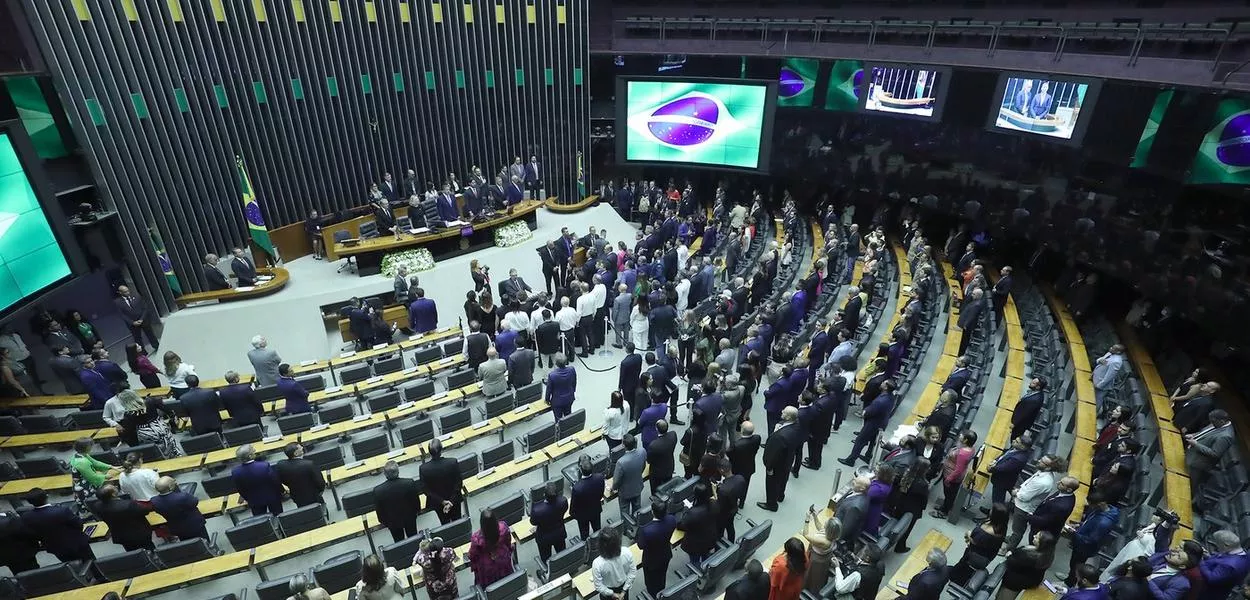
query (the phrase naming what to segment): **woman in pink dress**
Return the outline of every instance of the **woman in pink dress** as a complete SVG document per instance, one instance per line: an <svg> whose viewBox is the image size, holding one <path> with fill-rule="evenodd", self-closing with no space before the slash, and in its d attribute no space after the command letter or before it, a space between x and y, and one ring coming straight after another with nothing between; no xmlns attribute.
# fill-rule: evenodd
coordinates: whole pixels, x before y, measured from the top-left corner
<svg viewBox="0 0 1250 600"><path fill-rule="evenodd" d="M483 588L511 574L514 570L512 541L509 528L506 523L497 519L491 510L482 510L479 522L480 529L472 534L468 557L475 584Z"/></svg>

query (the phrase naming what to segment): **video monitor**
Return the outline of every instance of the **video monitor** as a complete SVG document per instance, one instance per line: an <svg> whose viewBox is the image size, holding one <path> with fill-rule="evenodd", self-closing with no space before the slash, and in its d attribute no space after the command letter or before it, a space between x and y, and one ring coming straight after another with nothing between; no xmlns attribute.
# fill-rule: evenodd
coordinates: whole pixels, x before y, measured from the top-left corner
<svg viewBox="0 0 1250 600"><path fill-rule="evenodd" d="M1064 76L1021 73L1002 73L998 82L995 107L991 112L989 127L994 130L1038 135L1078 144L1088 126L1089 114L1093 110L1100 84L1097 80Z"/></svg>
<svg viewBox="0 0 1250 600"><path fill-rule="evenodd" d="M801 58L785 58L780 66L778 80L778 102L781 107L812 107L815 97L816 83L820 67L819 59Z"/></svg>
<svg viewBox="0 0 1250 600"><path fill-rule="evenodd" d="M777 85L775 81L720 79L621 78L617 82L617 121L625 123L625 134L617 136L617 154L627 163L678 163L736 169L765 169L768 164L773 121L776 108Z"/></svg>
<svg viewBox="0 0 1250 600"><path fill-rule="evenodd" d="M47 216L24 169L11 133L0 133L0 311L10 308L71 276L72 270Z"/></svg>
<svg viewBox="0 0 1250 600"><path fill-rule="evenodd" d="M855 111L860 103L859 99L862 93L864 73L864 67L862 62L857 60L837 60L832 64L827 89L824 108L828 110L841 111Z"/></svg>
<svg viewBox="0 0 1250 600"><path fill-rule="evenodd" d="M1238 98L1230 98L1220 101L1213 116L1210 128L1203 138L1191 165L1187 184L1220 184L1244 186L1250 185L1250 99Z"/></svg>
<svg viewBox="0 0 1250 600"><path fill-rule="evenodd" d="M949 81L949 69L925 66L875 64L868 69L867 92L861 94L861 107L864 111L886 113L927 121L940 120Z"/></svg>

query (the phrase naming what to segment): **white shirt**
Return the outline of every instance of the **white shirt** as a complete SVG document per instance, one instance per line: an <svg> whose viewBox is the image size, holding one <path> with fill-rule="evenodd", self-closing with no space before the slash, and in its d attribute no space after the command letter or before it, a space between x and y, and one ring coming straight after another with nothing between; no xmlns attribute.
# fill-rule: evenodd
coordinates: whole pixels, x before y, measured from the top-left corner
<svg viewBox="0 0 1250 600"><path fill-rule="evenodd" d="M11 332L0 336L0 348L7 348L9 351L9 358L15 362L20 362L30 357L31 355L23 339L16 333Z"/></svg>
<svg viewBox="0 0 1250 600"><path fill-rule="evenodd" d="M842 595L849 594L854 591L860 586L861 578L859 571L853 571L845 576L840 566L836 566L833 570L836 595Z"/></svg>
<svg viewBox="0 0 1250 600"><path fill-rule="evenodd" d="M118 477L121 491L137 501L147 501L159 494L155 486L159 475L155 470L146 468L139 468L128 473L124 472Z"/></svg>
<svg viewBox="0 0 1250 600"><path fill-rule="evenodd" d="M577 312L580 317L593 317L597 307L596 300L597 300L593 293L584 293L577 298Z"/></svg>
<svg viewBox="0 0 1250 600"><path fill-rule="evenodd" d="M629 423L628 415L631 415L629 402L624 402L622 408L618 409L610 407L605 410L604 417L604 426L603 435L614 440L619 440L623 439Z"/></svg>
<svg viewBox="0 0 1250 600"><path fill-rule="evenodd" d="M531 326L531 321L530 316L523 311L519 310L506 313L503 321L508 324L509 328L513 331L519 332L529 330Z"/></svg>
<svg viewBox="0 0 1250 600"><path fill-rule="evenodd" d="M596 309L605 307L607 304L607 287L602 283L597 283L592 289L590 293L594 298L594 306Z"/></svg>
<svg viewBox="0 0 1250 600"><path fill-rule="evenodd" d="M688 247L683 243L678 245L676 249L678 269L680 271L686 268L690 253Z"/></svg>
<svg viewBox="0 0 1250 600"><path fill-rule="evenodd" d="M606 559L601 556L593 559L591 573L595 590L602 596L607 596L613 594L613 588L623 588L628 591L632 586L637 570L632 552L628 546L622 546L620 555L612 559Z"/></svg>
<svg viewBox="0 0 1250 600"><path fill-rule="evenodd" d="M539 307L529 314L529 329L532 334L544 321L542 314L543 311L548 309L544 307Z"/></svg>
<svg viewBox="0 0 1250 600"><path fill-rule="evenodd" d="M677 296L675 307L679 313L687 310L689 301L689 294L691 286L689 279L683 279L676 284L675 289Z"/></svg>
<svg viewBox="0 0 1250 600"><path fill-rule="evenodd" d="M567 331L573 329L579 321L579 313L578 309L566 306L561 308L555 315L555 319L560 325L561 331Z"/></svg>
<svg viewBox="0 0 1250 600"><path fill-rule="evenodd" d="M124 416L125 410L121 401L118 396L114 395L107 400L103 408L103 413L102 418L109 426L116 427Z"/></svg>
<svg viewBox="0 0 1250 600"><path fill-rule="evenodd" d="M193 365L186 363L180 363L175 372L172 376L168 376L168 385L172 388L187 388L188 386L185 381L186 376L196 374Z"/></svg>
<svg viewBox="0 0 1250 600"><path fill-rule="evenodd" d="M1026 480L1019 488L1019 492L1013 500L1016 508L1031 516L1038 506L1052 493L1057 490L1057 483L1062 475L1052 472L1039 471Z"/></svg>

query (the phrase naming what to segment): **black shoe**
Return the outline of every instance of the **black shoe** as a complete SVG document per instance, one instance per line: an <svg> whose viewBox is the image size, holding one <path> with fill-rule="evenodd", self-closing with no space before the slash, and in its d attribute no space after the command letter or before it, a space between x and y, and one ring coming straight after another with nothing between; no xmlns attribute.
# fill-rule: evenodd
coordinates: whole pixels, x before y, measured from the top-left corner
<svg viewBox="0 0 1250 600"><path fill-rule="evenodd" d="M793 478L797 479L798 478L800 473L798 470L793 470L792 473Z"/></svg>
<svg viewBox="0 0 1250 600"><path fill-rule="evenodd" d="M623 347L623 345L619 344L612 344L613 348L620 349L624 348Z"/></svg>
<svg viewBox="0 0 1250 600"><path fill-rule="evenodd" d="M670 425L677 426L682 426L686 425L686 423L675 418L673 418L668 421Z"/></svg>
<svg viewBox="0 0 1250 600"><path fill-rule="evenodd" d="M805 459L801 464L805 467L814 470L819 470L820 466L819 464L814 464L809 460Z"/></svg>
<svg viewBox="0 0 1250 600"><path fill-rule="evenodd" d="M779 508L775 505L770 505L765 502L756 502L757 506L762 509L771 512L777 512Z"/></svg>
<svg viewBox="0 0 1250 600"><path fill-rule="evenodd" d="M785 501L785 497L784 495L780 495L778 499L779 502L783 502Z"/></svg>
<svg viewBox="0 0 1250 600"><path fill-rule="evenodd" d="M856 463L847 459L838 459L837 462L849 467L854 467L855 464Z"/></svg>

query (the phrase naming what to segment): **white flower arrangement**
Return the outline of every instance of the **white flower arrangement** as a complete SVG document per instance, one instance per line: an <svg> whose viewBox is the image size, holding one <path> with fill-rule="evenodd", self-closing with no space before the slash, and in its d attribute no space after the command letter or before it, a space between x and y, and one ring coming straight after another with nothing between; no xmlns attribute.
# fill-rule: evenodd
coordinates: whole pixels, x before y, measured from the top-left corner
<svg viewBox="0 0 1250 600"><path fill-rule="evenodd" d="M524 220L517 220L498 227L494 229L494 241L496 246L501 247L511 247L522 243L532 238L533 234Z"/></svg>
<svg viewBox="0 0 1250 600"><path fill-rule="evenodd" d="M410 274L435 268L435 261L427 248L419 248L392 253L384 256L381 268L381 274L388 278L394 277L401 265L406 265Z"/></svg>

